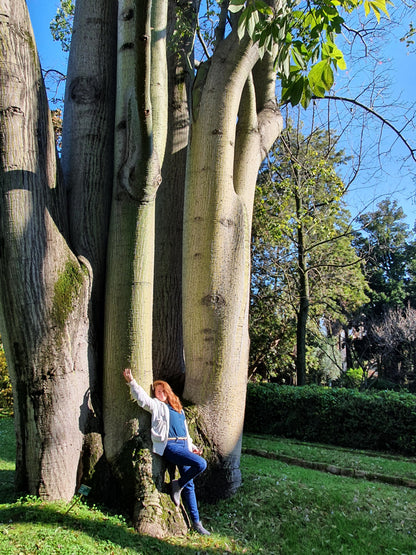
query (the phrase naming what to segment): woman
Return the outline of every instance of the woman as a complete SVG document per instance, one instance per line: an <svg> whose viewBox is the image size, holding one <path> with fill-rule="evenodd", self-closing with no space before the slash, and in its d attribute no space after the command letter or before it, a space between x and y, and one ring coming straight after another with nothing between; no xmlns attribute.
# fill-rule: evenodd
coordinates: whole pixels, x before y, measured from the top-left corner
<svg viewBox="0 0 416 555"><path fill-rule="evenodd" d="M211 535L201 524L198 510L193 479L206 469L207 463L201 456L201 451L193 444L189 434L185 416L180 400L173 392L168 383L160 380L154 382L153 387L155 398L148 396L144 390L133 378L131 370L127 368L123 373L125 380L129 384L132 396L142 408L151 413L151 436L154 452L164 457L169 462L178 466L180 476L179 480L172 480L171 496L176 506L179 506L181 494L189 510L193 529L203 535Z"/></svg>

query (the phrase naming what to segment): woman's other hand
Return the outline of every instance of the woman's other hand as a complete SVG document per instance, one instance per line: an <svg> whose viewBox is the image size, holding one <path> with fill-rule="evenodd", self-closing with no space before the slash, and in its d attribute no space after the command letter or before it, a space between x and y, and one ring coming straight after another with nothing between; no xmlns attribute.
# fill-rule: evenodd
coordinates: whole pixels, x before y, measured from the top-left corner
<svg viewBox="0 0 416 555"><path fill-rule="evenodd" d="M123 373L125 379L127 383L129 383L133 380L133 376L130 368L126 368Z"/></svg>
<svg viewBox="0 0 416 555"><path fill-rule="evenodd" d="M192 452L200 456L202 455L202 450L194 446L192 450Z"/></svg>

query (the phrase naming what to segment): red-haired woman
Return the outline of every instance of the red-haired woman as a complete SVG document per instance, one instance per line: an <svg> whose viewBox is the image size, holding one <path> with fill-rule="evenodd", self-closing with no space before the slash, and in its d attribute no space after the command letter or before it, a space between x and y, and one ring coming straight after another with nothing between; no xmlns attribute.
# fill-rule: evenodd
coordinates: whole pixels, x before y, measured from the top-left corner
<svg viewBox="0 0 416 555"><path fill-rule="evenodd" d="M210 534L203 526L200 520L195 493L193 479L206 469L207 463L201 456L201 451L195 446L190 438L184 412L180 400L174 393L168 383L160 380L154 382L153 389L155 398L150 397L134 379L130 369L125 369L123 375L130 388L131 393L133 397L141 407L151 413L151 436L154 452L162 456L171 463L177 465L180 475L179 480L173 480L171 495L175 505L179 506L181 494L189 510L193 529L204 536Z"/></svg>

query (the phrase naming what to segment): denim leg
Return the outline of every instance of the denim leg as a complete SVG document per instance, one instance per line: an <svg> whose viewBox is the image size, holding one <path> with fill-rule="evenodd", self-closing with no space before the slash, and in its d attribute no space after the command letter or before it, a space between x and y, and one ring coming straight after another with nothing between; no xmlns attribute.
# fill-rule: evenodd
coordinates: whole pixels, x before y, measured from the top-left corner
<svg viewBox="0 0 416 555"><path fill-rule="evenodd" d="M179 480L179 486L182 488L190 481L206 469L207 463L202 457L188 450L187 446L183 440L181 440L174 442L168 442L163 455L168 461L180 467L186 467Z"/></svg>
<svg viewBox="0 0 416 555"><path fill-rule="evenodd" d="M191 522L195 523L200 521L200 518L197 503L195 492L195 488L193 480L190 480L183 488L182 493L182 497L187 507L190 514ZM179 471L181 475L187 471L187 467L179 467Z"/></svg>
<svg viewBox="0 0 416 555"><path fill-rule="evenodd" d="M206 469L207 464L205 459L194 453L189 451L187 445L184 441L180 440L175 442L168 442L163 455L169 462L178 466L180 477L178 481L179 485L182 489L182 497L189 511L192 522L199 522L199 515L193 479Z"/></svg>

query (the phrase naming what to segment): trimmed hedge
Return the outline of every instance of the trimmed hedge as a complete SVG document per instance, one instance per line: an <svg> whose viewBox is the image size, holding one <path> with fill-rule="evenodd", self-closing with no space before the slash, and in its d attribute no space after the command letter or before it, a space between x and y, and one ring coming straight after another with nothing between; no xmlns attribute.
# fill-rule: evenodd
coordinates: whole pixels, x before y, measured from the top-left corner
<svg viewBox="0 0 416 555"><path fill-rule="evenodd" d="M296 387L266 383L248 385L244 432L259 433L361 449L388 451L409 455L416 455L416 395L389 391L361 392L352 389L336 388L329 389L316 386Z"/></svg>

